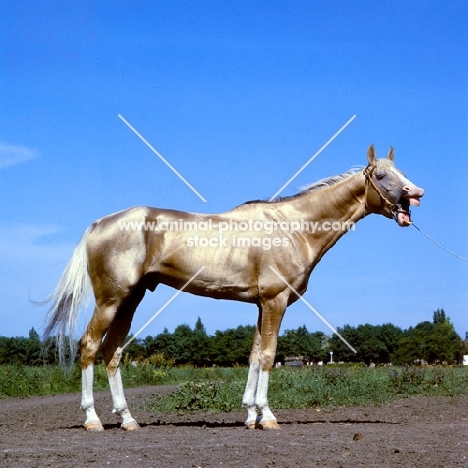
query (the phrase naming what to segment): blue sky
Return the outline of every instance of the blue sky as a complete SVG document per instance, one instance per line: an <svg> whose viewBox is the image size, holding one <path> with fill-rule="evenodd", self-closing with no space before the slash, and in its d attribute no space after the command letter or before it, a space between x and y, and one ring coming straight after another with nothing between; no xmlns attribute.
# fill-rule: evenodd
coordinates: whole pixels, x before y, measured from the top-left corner
<svg viewBox="0 0 468 468"><path fill-rule="evenodd" d="M223 212L247 200L271 197L353 114L358 117L284 190L283 195L295 193L301 186L365 163L368 144L374 143L379 156L385 156L390 145L394 145L396 166L426 191L420 207L413 210L413 221L441 244L468 258L467 213L468 85L467 2L293 1L207 1L109 2L80 2L75 7L62 2L4 2L0 19L0 207L0 336L26 335L32 326L40 330L46 308L32 305L29 299L42 300L53 290L82 232L97 218L137 204L208 213ZM369 216L331 250L313 272L305 298L335 326L391 322L404 328L432 318L432 311L443 307L461 335L468 331L468 265L437 248L413 228L403 229L384 217ZM209 332L256 322L256 306L208 299L182 294L141 335L153 335L184 322L193 325L199 315ZM309 330L329 331L300 301L287 311L282 330L306 324ZM162 287L147 296L135 315L132 331L136 331L175 291ZM120 113L208 200L205 204L144 145L119 118ZM80 323L81 332L90 313L84 310Z"/></svg>

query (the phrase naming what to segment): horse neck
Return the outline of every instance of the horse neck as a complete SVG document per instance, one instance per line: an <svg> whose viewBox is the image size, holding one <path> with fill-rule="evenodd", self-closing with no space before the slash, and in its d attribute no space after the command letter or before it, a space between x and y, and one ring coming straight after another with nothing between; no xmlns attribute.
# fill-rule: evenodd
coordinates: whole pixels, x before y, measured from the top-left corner
<svg viewBox="0 0 468 468"><path fill-rule="evenodd" d="M365 199L365 177L361 172L333 185L307 193L290 202L291 204L288 210L288 218L294 212L293 218L307 221L315 226L315 232L302 232L317 256L316 261L318 262L325 252L331 248L348 230L349 223L356 223L366 216ZM334 229L332 225L335 222L339 222L345 229Z"/></svg>
<svg viewBox="0 0 468 468"><path fill-rule="evenodd" d="M362 173L358 173L333 185L309 192L292 200L287 200L287 210L291 209L297 214L294 216L302 216L306 220L313 222L336 221L352 221L356 222L365 216L365 178Z"/></svg>

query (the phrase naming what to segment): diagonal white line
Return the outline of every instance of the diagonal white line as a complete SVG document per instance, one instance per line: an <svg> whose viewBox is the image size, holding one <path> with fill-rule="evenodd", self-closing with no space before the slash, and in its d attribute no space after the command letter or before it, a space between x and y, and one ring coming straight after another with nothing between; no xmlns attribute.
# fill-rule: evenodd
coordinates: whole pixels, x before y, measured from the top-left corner
<svg viewBox="0 0 468 468"><path fill-rule="evenodd" d="M347 123L342 126L318 151L296 172L275 194L271 197L269 201L271 201L278 196L278 194L282 192L303 170L325 149L356 117L354 114L351 119L349 119Z"/></svg>
<svg viewBox="0 0 468 468"><path fill-rule="evenodd" d="M271 266L268 267L290 288L306 306L320 318L339 338L355 353L358 353L335 328L330 324L328 322L310 303L306 301L300 293L296 291L294 287L290 285L284 277Z"/></svg>
<svg viewBox="0 0 468 468"><path fill-rule="evenodd" d="M148 141L119 113L118 116L137 136L157 155L176 175L196 194L203 202L208 202L187 180L167 161Z"/></svg>
<svg viewBox="0 0 468 468"><path fill-rule="evenodd" d="M206 266L203 266L167 301L146 323L142 326L120 350L121 351L127 347L149 324L183 291L201 272Z"/></svg>

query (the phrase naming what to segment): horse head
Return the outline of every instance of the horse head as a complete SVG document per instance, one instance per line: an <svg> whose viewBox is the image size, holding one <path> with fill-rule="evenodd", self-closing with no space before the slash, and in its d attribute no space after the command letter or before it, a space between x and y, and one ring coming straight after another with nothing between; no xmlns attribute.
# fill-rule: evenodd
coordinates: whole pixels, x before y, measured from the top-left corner
<svg viewBox="0 0 468 468"><path fill-rule="evenodd" d="M377 159L374 147L374 145L370 145L367 153L368 165L364 170L366 189L366 209L368 213L374 213L381 214L396 221L399 226L405 227L411 225L410 209L410 205L420 206L420 199L424 194L424 190L413 183L398 169L394 166L394 151L391 146L386 158Z"/></svg>

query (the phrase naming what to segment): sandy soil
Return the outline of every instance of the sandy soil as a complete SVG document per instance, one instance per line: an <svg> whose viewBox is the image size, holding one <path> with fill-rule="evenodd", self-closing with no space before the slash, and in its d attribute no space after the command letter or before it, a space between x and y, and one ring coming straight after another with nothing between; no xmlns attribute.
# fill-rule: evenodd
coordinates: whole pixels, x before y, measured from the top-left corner
<svg viewBox="0 0 468 468"><path fill-rule="evenodd" d="M0 467L62 467L67 468L116 466L121 467L375 467L449 467L468 466L468 397L407 399L379 407L334 408L318 411L314 409L276 412L282 431L250 431L244 428L245 413L174 415L152 414L141 410L141 405L154 391L162 394L172 391L175 387L147 387L126 390L127 398L133 414L141 425L141 430L129 433L119 428L117 417L111 413L111 398L108 392L96 392L96 407L106 430L100 433L87 433L82 426L84 416L79 407L80 396L76 394L33 398L0 400Z"/></svg>

